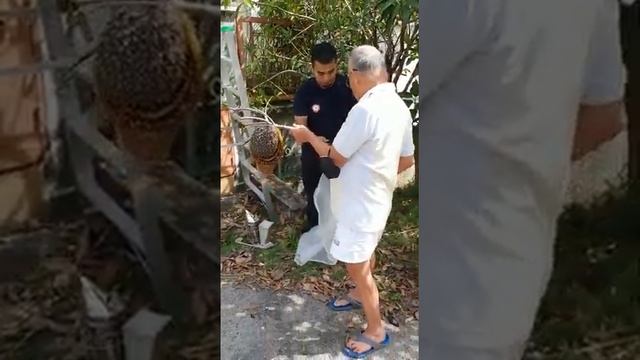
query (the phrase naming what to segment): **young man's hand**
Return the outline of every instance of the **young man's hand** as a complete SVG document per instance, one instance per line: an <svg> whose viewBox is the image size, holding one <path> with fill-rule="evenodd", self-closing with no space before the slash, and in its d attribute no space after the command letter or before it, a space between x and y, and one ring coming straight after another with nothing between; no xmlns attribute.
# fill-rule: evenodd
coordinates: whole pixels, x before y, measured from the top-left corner
<svg viewBox="0 0 640 360"><path fill-rule="evenodd" d="M289 130L290 133L293 137L297 143L302 144L308 142L314 134L305 126L304 125L294 124L293 126L294 128Z"/></svg>

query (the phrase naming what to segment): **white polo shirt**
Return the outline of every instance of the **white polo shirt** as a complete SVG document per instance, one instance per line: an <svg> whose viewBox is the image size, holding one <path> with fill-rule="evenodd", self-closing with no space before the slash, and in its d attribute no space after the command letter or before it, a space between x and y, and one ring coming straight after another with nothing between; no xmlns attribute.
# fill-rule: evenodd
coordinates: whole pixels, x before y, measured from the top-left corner
<svg viewBox="0 0 640 360"><path fill-rule="evenodd" d="M618 32L618 0L431 0L420 18L420 97L421 133L420 220L421 225L420 272L421 303L421 323L429 342L481 347L507 348L521 344L528 336L552 269L556 221L561 212L570 169L570 157L579 103L597 104L622 99L624 76Z"/></svg>
<svg viewBox="0 0 640 360"><path fill-rule="evenodd" d="M406 105L396 92L395 86L391 83L383 83L367 91L352 109L335 138L332 145L340 154L348 159L342 168L339 177L331 180L331 193L332 211L339 226L346 226L358 231L375 232L383 230L391 209L393 193L396 185L399 157L413 155L414 149L412 134L412 120L410 112Z"/></svg>

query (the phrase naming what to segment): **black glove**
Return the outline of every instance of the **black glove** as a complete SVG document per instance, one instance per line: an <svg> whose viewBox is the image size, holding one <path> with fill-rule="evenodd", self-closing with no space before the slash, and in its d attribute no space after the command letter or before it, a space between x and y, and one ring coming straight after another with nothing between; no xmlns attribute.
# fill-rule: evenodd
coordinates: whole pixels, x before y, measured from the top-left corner
<svg viewBox="0 0 640 360"><path fill-rule="evenodd" d="M319 158L320 166L322 171L327 177L329 179L337 178L339 176L340 172L340 167L336 166L332 159L328 156L324 156Z"/></svg>

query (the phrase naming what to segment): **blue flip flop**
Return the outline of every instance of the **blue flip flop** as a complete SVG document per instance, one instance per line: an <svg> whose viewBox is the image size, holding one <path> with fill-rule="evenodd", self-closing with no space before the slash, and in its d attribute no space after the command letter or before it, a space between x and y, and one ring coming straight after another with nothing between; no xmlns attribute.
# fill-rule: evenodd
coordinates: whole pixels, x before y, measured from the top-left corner
<svg viewBox="0 0 640 360"><path fill-rule="evenodd" d="M327 305L331 310L340 312L341 311L346 311L357 310L362 308L362 304L347 294L344 298L335 297L328 302ZM347 300L349 303L342 305L336 305L337 300Z"/></svg>
<svg viewBox="0 0 640 360"><path fill-rule="evenodd" d="M387 332L383 341L379 343L365 336L362 330L358 333L349 335L345 341L345 344L341 352L346 356L353 359L361 359L365 358L373 353L386 347L391 343L391 339ZM346 345L349 339L349 338L353 338L354 341L364 343L372 347L364 352L357 352L353 350Z"/></svg>

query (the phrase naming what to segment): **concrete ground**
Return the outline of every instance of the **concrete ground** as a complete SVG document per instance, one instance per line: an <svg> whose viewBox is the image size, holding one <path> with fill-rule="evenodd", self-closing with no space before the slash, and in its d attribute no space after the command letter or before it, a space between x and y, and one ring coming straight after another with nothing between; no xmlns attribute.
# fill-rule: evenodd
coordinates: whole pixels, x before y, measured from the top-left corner
<svg viewBox="0 0 640 360"><path fill-rule="evenodd" d="M349 359L340 353L349 323L362 323L362 312L335 313L331 311L321 302L308 296L292 294L275 294L268 290L251 290L223 281L221 285L221 331L221 360L318 360ZM387 329L392 337L392 345L367 358L374 360L409 360L418 359L418 322L414 320L403 325L399 328L388 325Z"/></svg>

